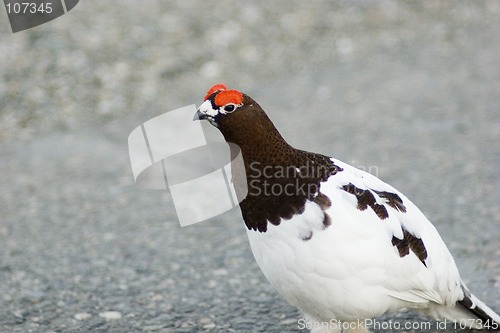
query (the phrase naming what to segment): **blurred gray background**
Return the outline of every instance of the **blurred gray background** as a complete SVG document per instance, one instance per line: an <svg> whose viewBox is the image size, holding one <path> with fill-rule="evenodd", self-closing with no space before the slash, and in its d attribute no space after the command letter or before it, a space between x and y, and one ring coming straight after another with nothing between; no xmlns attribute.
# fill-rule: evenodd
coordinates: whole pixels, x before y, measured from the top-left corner
<svg viewBox="0 0 500 333"><path fill-rule="evenodd" d="M126 141L131 130L156 115L190 104L200 104L208 87L221 81L252 96L263 106L287 140L297 147L327 154L376 174L409 196L437 227L456 260L464 280L478 297L500 312L500 175L498 171L500 160L500 1L282 1L252 2L187 0L183 1L108 1L84 0L68 14L39 27L12 35L5 10L0 10L0 326L1 332L306 332L298 328L299 314L273 291L253 260L238 209L202 223L180 229L169 192L139 190L133 182ZM400 322L427 320L410 312L385 316L383 320ZM205 125L206 136L219 138L217 130Z"/></svg>

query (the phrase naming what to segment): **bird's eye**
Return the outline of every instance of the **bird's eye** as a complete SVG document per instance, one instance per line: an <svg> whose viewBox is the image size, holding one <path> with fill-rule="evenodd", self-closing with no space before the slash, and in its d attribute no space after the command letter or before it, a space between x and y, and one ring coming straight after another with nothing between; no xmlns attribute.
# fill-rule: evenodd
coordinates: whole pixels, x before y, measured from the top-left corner
<svg viewBox="0 0 500 333"><path fill-rule="evenodd" d="M233 104L228 104L230 105L226 105L224 108L225 111L230 112L234 111L235 107Z"/></svg>

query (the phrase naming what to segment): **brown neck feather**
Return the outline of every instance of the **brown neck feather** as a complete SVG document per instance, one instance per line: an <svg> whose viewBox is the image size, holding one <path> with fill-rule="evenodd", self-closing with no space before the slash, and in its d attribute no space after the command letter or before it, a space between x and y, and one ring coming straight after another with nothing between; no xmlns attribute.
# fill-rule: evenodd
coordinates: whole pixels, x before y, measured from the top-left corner
<svg viewBox="0 0 500 333"><path fill-rule="evenodd" d="M282 219L290 219L295 215L303 212L306 201L322 200L321 204L329 205L320 192L320 183L325 180L331 175L341 170L326 156L299 150L294 148L287 143L258 104L245 94L243 106L235 112L219 120L219 128L227 141L236 144L241 150L245 166L245 171L234 173L233 178L234 185L246 183L248 189L248 193L240 205L247 228L266 232L268 222L276 225L280 223ZM239 152L232 148L232 158ZM236 188L237 194L241 192Z"/></svg>

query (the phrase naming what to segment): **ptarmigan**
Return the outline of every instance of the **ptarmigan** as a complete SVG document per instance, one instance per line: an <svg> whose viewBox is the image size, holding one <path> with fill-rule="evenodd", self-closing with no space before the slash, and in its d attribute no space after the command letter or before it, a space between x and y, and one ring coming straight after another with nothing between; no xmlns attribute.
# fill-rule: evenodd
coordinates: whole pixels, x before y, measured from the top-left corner
<svg viewBox="0 0 500 333"><path fill-rule="evenodd" d="M236 90L229 90L224 84L217 84L208 91L194 118L205 119L220 130L226 141L237 145L241 150L245 167L243 172L233 172L233 181L239 194L238 184L248 183L248 194L239 201L253 254L262 271L275 289L290 303L300 310L313 332L339 332L343 331L366 332L362 320L405 308L413 308L436 319L458 321L472 328L498 328L500 316L470 293L461 279L453 258L434 226L410 200L394 188L374 176L333 158L293 148L282 137L261 107L250 97ZM232 154L238 154L232 145Z"/></svg>

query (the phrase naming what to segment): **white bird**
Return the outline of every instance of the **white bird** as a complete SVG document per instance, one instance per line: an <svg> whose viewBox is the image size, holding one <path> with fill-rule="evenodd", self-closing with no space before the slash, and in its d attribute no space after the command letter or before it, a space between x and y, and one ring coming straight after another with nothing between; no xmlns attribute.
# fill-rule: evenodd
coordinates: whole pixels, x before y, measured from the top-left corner
<svg viewBox="0 0 500 333"><path fill-rule="evenodd" d="M500 322L500 316L470 293L461 279L454 260L435 227L409 199L394 188L374 176L333 158L292 148L282 137L262 108L250 97L236 90L229 90L225 85L217 84L208 91L202 104L195 115L195 119L205 119L220 130L226 141L238 145L244 160L245 171L233 173L233 182L240 197L240 206L254 256L263 273L275 289L290 303L299 308L313 333L354 332L368 332L364 319L373 318L405 308L411 308L439 320L447 319L475 329L483 328L498 329ZM239 154L231 144L232 154ZM247 194L242 190L245 184L249 190Z"/></svg>

